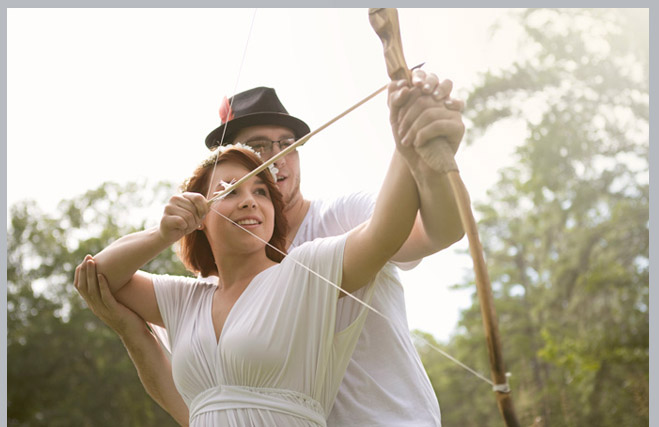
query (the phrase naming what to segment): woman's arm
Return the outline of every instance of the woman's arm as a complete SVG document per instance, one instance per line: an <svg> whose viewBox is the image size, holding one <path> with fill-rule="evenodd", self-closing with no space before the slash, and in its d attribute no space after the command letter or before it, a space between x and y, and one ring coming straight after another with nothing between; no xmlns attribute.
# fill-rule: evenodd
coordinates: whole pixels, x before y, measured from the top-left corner
<svg viewBox="0 0 659 427"><path fill-rule="evenodd" d="M368 221L351 231L347 238L344 252L342 288L349 292L353 292L368 283L394 254L398 251L407 238L414 223L419 204L419 197L414 180L401 154L397 150L393 157L383 185L378 196L372 217Z"/></svg>
<svg viewBox="0 0 659 427"><path fill-rule="evenodd" d="M431 169L417 151L417 147L432 143L435 148L447 143L455 153L464 133L464 126L461 118L462 102L448 98L452 87L450 80L439 84L436 76L415 70L412 86L404 81L392 82L389 88L390 119L397 147L371 219L351 232L345 245L343 287L351 292L366 284L382 267L387 260L404 261L415 260L448 246L462 237L463 232L450 186L445 173L438 173Z"/></svg>
<svg viewBox="0 0 659 427"><path fill-rule="evenodd" d="M149 275L137 270L185 235L196 229L208 211L205 199L201 194L193 193L185 193L171 198L165 209L159 226L122 237L93 257L97 273L102 275L107 279L109 290L118 300L136 313L145 320L159 325L163 323L157 303L152 281Z"/></svg>
<svg viewBox="0 0 659 427"><path fill-rule="evenodd" d="M406 151L414 149L402 146L398 135L399 117L404 117L400 110L409 109L417 99L413 98L409 103L399 103L392 111L391 119L396 148L383 184L375 204L373 214L368 221L351 231L346 241L343 259L343 271L342 288L351 293L367 284L400 248L409 236L419 208L419 193L405 157ZM400 84L392 83L390 87L390 97L402 89ZM422 114L417 120L428 121L434 117Z"/></svg>

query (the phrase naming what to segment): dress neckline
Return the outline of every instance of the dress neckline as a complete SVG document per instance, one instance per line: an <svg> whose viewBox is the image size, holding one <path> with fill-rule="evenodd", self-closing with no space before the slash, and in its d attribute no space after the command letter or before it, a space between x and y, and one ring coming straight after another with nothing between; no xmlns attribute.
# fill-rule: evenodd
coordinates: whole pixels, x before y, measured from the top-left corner
<svg viewBox="0 0 659 427"><path fill-rule="evenodd" d="M224 332L229 324L230 319L237 306L251 287L253 288L252 284L266 272L280 265L279 262L266 268L254 276L250 281L243 291L238 297L230 309L227 315L219 335L216 332L213 320L213 305L214 295L217 291L219 287L219 278L217 283L213 285L215 290L211 293L209 306L207 310L211 333L213 339L216 347L220 346Z"/></svg>

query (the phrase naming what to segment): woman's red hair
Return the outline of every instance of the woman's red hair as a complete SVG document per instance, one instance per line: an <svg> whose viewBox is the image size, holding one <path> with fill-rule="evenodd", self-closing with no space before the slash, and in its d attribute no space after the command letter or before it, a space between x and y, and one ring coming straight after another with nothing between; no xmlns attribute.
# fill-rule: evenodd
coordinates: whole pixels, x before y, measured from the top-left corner
<svg viewBox="0 0 659 427"><path fill-rule="evenodd" d="M218 149L196 169L191 177L182 184L181 190L185 192L195 192L205 195L208 190L210 178L215 165L227 162L237 163L249 170L253 170L262 164L260 157L250 148L240 145L224 146ZM203 276L217 275L218 271L209 242L202 230L196 230L181 238L178 255L188 270ZM273 234L268 243L286 254L286 239L288 231L288 223L283 213L284 205L282 196L270 171L266 169L258 174L267 187L274 207L275 220ZM267 258L279 263L286 256L269 246L265 247ZM214 215L213 210L207 215Z"/></svg>

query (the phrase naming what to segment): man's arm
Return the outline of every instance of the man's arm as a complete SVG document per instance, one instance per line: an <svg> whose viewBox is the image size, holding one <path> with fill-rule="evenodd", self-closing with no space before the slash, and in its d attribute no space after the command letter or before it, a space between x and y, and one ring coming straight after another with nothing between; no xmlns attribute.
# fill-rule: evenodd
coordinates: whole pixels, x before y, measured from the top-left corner
<svg viewBox="0 0 659 427"><path fill-rule="evenodd" d="M98 277L93 263L87 263L93 257L87 256L78 270L80 277L76 282L76 288L94 314L118 334L136 368L139 377L147 393L182 426L187 426L189 422L189 413L186 405L175 387L173 380L170 361L155 337L149 330L142 318L116 300L110 292L107 282L103 276ZM90 269L89 274L82 274L83 266L86 273L86 269Z"/></svg>
<svg viewBox="0 0 659 427"><path fill-rule="evenodd" d="M392 259L393 261L404 262L417 260L443 249L460 240L464 234L457 206L446 173L439 173L428 166L421 156L416 152L415 148L428 143L439 144L449 144L455 154L465 131L461 115L463 102L449 98L452 87L451 81L438 82L436 76L415 69L412 87L400 82L392 82L389 89L389 103L391 111L391 122L395 137L399 143L399 150L404 156L416 184L420 200L420 208L412 231L408 239Z"/></svg>

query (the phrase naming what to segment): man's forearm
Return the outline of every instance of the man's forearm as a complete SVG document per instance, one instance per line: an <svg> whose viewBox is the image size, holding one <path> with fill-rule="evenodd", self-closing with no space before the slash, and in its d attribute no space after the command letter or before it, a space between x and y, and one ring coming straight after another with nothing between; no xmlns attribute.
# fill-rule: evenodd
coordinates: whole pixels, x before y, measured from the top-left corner
<svg viewBox="0 0 659 427"><path fill-rule="evenodd" d="M185 403L175 387L172 375L171 364L163 349L153 334L152 334L145 325L141 332L122 333L120 336L137 371L139 377L147 393L182 426L187 426L189 422L189 412Z"/></svg>
<svg viewBox="0 0 659 427"><path fill-rule="evenodd" d="M445 248L458 241L465 235L460 218L457 204L448 177L446 173L440 174L435 172L425 171L414 174L420 199L420 207L419 211L425 232L430 240L435 252Z"/></svg>
<svg viewBox="0 0 659 427"><path fill-rule="evenodd" d="M446 174L441 175L432 171L425 171L423 175L417 171L417 175L413 174L419 197L419 211L413 228L408 239L403 246L391 260L397 262L405 262L416 261L444 249L462 238L464 233L452 190Z"/></svg>
<svg viewBox="0 0 659 427"><path fill-rule="evenodd" d="M126 284L141 267L155 257L161 252L169 247L173 242L166 241L161 237L157 226L149 229L137 232L124 236L112 243L98 254L94 255L94 261L96 264L97 273L104 275L108 282L111 292L114 293L120 288Z"/></svg>
<svg viewBox="0 0 659 427"><path fill-rule="evenodd" d="M408 168L414 179L419 197L419 211L412 231L408 239L392 260L402 262L418 260L443 249L461 239L464 233L459 214L449 179L446 173L436 172L428 161L428 150L437 155L445 155L455 153L464 134L464 127L460 112L464 105L461 101L447 99L451 86L444 88L438 96L425 94L418 86L409 88L405 85L398 84L391 87L388 100L391 110L390 118L398 149L405 158ZM433 79L426 78L427 85L431 87ZM420 81L424 80L425 73L420 73Z"/></svg>

